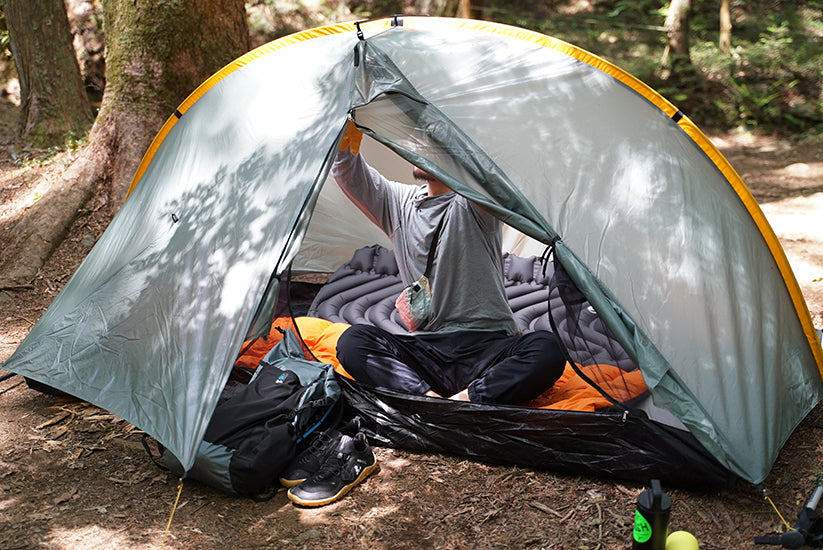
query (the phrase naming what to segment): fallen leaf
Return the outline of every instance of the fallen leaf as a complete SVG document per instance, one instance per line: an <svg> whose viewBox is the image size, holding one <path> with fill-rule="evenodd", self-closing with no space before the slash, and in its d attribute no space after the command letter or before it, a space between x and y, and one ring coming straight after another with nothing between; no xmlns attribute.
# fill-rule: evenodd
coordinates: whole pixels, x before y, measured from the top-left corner
<svg viewBox="0 0 823 550"><path fill-rule="evenodd" d="M560 513L542 503L535 501L531 501L527 504L541 511L554 515L558 517L563 517Z"/></svg>
<svg viewBox="0 0 823 550"><path fill-rule="evenodd" d="M53 441L54 440L58 439L64 435L69 431L69 427L67 426L61 426L52 433L51 432L50 437Z"/></svg>
<svg viewBox="0 0 823 550"><path fill-rule="evenodd" d="M68 412L63 412L37 426L34 428L38 430L58 423L66 418L72 414Z"/></svg>

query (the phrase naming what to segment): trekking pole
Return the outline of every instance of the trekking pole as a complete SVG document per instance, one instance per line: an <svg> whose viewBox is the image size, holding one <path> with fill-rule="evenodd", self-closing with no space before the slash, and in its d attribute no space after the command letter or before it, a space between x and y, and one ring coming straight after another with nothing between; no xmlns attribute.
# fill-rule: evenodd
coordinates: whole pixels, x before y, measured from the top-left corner
<svg viewBox="0 0 823 550"><path fill-rule="evenodd" d="M812 496L806 506L808 508L815 511L820 501L823 496L823 478L818 483L818 484Z"/></svg>
<svg viewBox="0 0 823 550"><path fill-rule="evenodd" d="M763 544L779 546L788 549L797 549L806 546L817 548L823 547L823 519L817 514L816 509L823 497L823 478L818 478L818 482L814 491L806 505L798 514L798 520L795 527L779 536L761 536L754 539L755 544Z"/></svg>

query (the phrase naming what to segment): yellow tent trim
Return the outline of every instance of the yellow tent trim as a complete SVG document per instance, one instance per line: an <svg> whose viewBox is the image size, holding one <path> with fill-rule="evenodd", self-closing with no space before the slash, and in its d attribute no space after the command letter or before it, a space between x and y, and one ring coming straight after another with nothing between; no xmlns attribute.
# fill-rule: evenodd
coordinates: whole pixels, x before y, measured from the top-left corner
<svg viewBox="0 0 823 550"><path fill-rule="evenodd" d="M687 117L683 116L676 122L709 158L726 178L752 217L771 251L789 292L818 366L818 370L823 378L823 352L814 327L808 307L784 251L761 209L738 174L706 136ZM676 107L653 89L627 72L598 56L561 40L521 28L485 21L465 19L428 17L402 17L403 27L424 29L437 28L456 28L482 31L514 38L558 51L583 62L613 77L636 92L669 116L674 118L678 111ZM179 107L176 113L167 120L145 154L130 186L129 193L134 189L163 140L182 114L214 85L233 72L260 57L293 44L324 36L355 31L356 26L353 22L321 27L293 34L271 42L253 50L223 68L198 87ZM381 31L391 26L394 17L361 23L361 29L370 32Z"/></svg>

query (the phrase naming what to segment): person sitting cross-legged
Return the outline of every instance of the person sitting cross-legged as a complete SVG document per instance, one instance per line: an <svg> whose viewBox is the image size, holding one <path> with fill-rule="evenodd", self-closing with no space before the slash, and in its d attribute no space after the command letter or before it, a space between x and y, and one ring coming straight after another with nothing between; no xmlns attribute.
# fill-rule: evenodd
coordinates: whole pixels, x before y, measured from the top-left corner
<svg viewBox="0 0 823 550"><path fill-rule="evenodd" d="M338 340L337 354L342 366L360 383L396 391L484 403L516 404L530 400L552 386L564 372L565 360L556 336L547 330L520 334L506 297L503 279L502 224L489 210L459 195L433 176L416 167L413 175L420 185L416 186L389 181L366 163L358 151L362 134L350 121L332 169L336 182L351 201L388 235L392 243L402 280L407 286L426 271L430 248L436 246L430 266L431 314L425 324L409 334L392 334L372 325L354 324Z"/></svg>

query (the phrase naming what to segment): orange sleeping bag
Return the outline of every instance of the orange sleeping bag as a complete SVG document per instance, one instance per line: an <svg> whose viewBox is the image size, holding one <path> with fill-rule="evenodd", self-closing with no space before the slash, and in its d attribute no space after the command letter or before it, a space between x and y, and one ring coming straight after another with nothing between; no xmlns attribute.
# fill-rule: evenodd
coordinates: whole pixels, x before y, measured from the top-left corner
<svg viewBox="0 0 823 550"><path fill-rule="evenodd" d="M563 374L554 386L536 398L521 405L529 407L581 411L591 411L612 405L609 401L578 375L568 363ZM343 323L336 323L315 317L299 317L295 319L299 334L316 359L321 362L334 365L336 372L349 378L353 378L341 367L336 355L336 344L340 336L350 325ZM637 396L648 390L639 370L627 372L610 365L591 365L582 367L581 371L591 379L601 381L607 386L613 381L632 397ZM294 327L290 317L275 319L270 334L266 337L246 342L235 364L254 368L272 347L283 338L279 330ZM308 350L304 349L307 359L313 359Z"/></svg>

